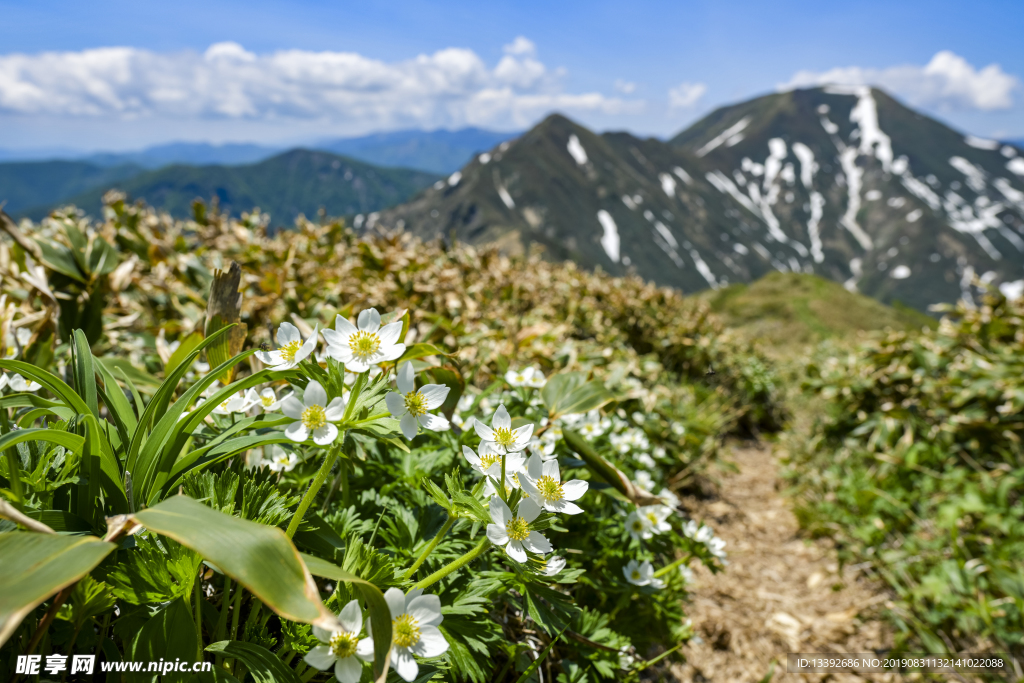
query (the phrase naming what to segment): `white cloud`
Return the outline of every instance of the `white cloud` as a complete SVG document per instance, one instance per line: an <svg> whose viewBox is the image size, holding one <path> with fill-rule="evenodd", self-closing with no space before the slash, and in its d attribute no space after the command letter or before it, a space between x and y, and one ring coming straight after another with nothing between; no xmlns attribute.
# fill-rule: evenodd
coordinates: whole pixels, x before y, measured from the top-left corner
<svg viewBox="0 0 1024 683"><path fill-rule="evenodd" d="M614 86L617 91L624 94L631 94L636 90L637 84L634 82L626 81L622 79L615 79Z"/></svg>
<svg viewBox="0 0 1024 683"><path fill-rule="evenodd" d="M828 84L873 85L886 89L906 99L911 105L949 109L976 109L985 111L1010 108L1013 104L1013 93L1021 84L1018 78L1003 71L998 64L991 64L979 70L955 53L945 50L937 53L926 66L903 65L880 69L853 67L835 68L824 72L802 71L796 73L788 83L780 85L780 90Z"/></svg>
<svg viewBox="0 0 1024 683"><path fill-rule="evenodd" d="M643 109L643 102L593 93L565 93L561 70L552 70L536 59L535 44L521 36L508 45L500 62L492 69L471 49L448 48L400 62L385 62L349 52L286 50L256 55L235 42L213 44L204 52L158 53L131 47L111 47L72 52L0 55L0 114L92 118L184 120L313 121L376 129L406 125L428 127L470 125L525 126L550 109L607 114L636 113Z"/></svg>
<svg viewBox="0 0 1024 683"><path fill-rule="evenodd" d="M707 91L707 86L702 83L693 83L685 82L677 86L669 89L668 94L670 107L674 109L680 108L684 109L689 108L695 105Z"/></svg>

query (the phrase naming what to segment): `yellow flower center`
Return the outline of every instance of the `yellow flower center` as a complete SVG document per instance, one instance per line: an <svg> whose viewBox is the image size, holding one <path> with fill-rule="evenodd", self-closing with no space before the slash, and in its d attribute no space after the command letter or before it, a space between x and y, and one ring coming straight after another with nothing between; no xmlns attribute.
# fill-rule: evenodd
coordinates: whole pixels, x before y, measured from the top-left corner
<svg viewBox="0 0 1024 683"><path fill-rule="evenodd" d="M360 330L349 337L348 343L353 355L358 358L365 359L373 355L379 350L381 343L379 336L375 333Z"/></svg>
<svg viewBox="0 0 1024 683"><path fill-rule="evenodd" d="M354 633L341 631L332 635L329 645L331 651L334 656L339 659L344 659L350 657L355 654L358 642L358 636Z"/></svg>
<svg viewBox="0 0 1024 683"><path fill-rule="evenodd" d="M302 345L300 340L294 340L287 343L280 347L279 351L283 360L289 363L293 362L297 353Z"/></svg>
<svg viewBox="0 0 1024 683"><path fill-rule="evenodd" d="M647 513L646 516L649 521L653 524L657 525L659 522L657 516L653 513Z"/></svg>
<svg viewBox="0 0 1024 683"><path fill-rule="evenodd" d="M219 405L219 409L223 411L227 410L228 403L230 402L230 398L224 401L220 404Z"/></svg>
<svg viewBox="0 0 1024 683"><path fill-rule="evenodd" d="M508 447L515 445L515 438L511 429L509 428L498 428L493 430L494 440L499 446Z"/></svg>
<svg viewBox="0 0 1024 683"><path fill-rule="evenodd" d="M639 580L641 579L641 575L639 571L635 569L636 570L633 570L631 574L631 578L635 580Z"/></svg>
<svg viewBox="0 0 1024 683"><path fill-rule="evenodd" d="M510 539L514 541L521 541L525 539L529 536L530 531L528 522L521 517L516 517L506 522L506 531Z"/></svg>
<svg viewBox="0 0 1024 683"><path fill-rule="evenodd" d="M481 468L485 470L497 463L500 463L501 456L497 454L489 454L480 456L480 460Z"/></svg>
<svg viewBox="0 0 1024 683"><path fill-rule="evenodd" d="M636 532L640 532L644 530L644 525L641 520L637 519L632 523L632 529Z"/></svg>
<svg viewBox="0 0 1024 683"><path fill-rule="evenodd" d="M302 423L308 430L313 431L323 426L327 423L326 412L325 407L318 405L314 405L304 409L301 418Z"/></svg>
<svg viewBox="0 0 1024 683"><path fill-rule="evenodd" d="M537 482L537 488L543 497L550 501L558 501L564 499L564 491L561 482L550 476L542 476Z"/></svg>
<svg viewBox="0 0 1024 683"><path fill-rule="evenodd" d="M409 614L403 614L392 621L393 633L393 641L396 646L409 648L419 642L421 638L420 629L416 620Z"/></svg>
<svg viewBox="0 0 1024 683"><path fill-rule="evenodd" d="M425 397L421 393L413 391L406 394L404 398L405 406L410 415L417 417L427 412L427 403Z"/></svg>
<svg viewBox="0 0 1024 683"><path fill-rule="evenodd" d="M261 396L261 402L264 407L268 407L272 405L275 401L275 397L269 396Z"/></svg>

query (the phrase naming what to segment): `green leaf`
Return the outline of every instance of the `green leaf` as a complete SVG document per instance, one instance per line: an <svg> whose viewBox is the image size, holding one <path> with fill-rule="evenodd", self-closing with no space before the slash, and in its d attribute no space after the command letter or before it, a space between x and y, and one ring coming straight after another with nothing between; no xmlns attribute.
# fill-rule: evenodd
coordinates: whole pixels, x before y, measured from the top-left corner
<svg viewBox="0 0 1024 683"><path fill-rule="evenodd" d="M419 343L411 345L407 348L403 355L393 362L397 367L405 362L431 356L442 356L447 357L449 354L432 344L426 343Z"/></svg>
<svg viewBox="0 0 1024 683"><path fill-rule="evenodd" d="M92 531L92 527L89 521L72 513L62 510L26 510L25 515L46 525L57 532L88 533Z"/></svg>
<svg viewBox="0 0 1024 683"><path fill-rule="evenodd" d="M66 246L47 240L35 240L40 248L40 257L43 263L52 270L67 276L85 285L86 280L71 250Z"/></svg>
<svg viewBox="0 0 1024 683"><path fill-rule="evenodd" d="M132 644L130 655L131 660L151 662L182 660L192 662L196 661L197 651L196 626L186 601L177 598L145 623ZM144 672L126 675L126 679L134 683L144 681L157 681L161 676L160 672Z"/></svg>
<svg viewBox="0 0 1024 683"><path fill-rule="evenodd" d="M97 358L98 364L102 364L107 370L113 374L121 376L131 385L148 394L150 394L161 385L161 379L133 365L128 358L112 357ZM138 413L142 414L142 406L138 405Z"/></svg>
<svg viewBox="0 0 1024 683"><path fill-rule="evenodd" d="M378 671L386 673L388 657L391 647L392 631L390 610L379 588L373 584L331 563L311 555L301 554L302 559L313 575L353 584L369 607L373 641L375 650L375 663Z"/></svg>
<svg viewBox="0 0 1024 683"><path fill-rule="evenodd" d="M72 349L73 367L76 389L93 415L99 417L97 394L93 357L89 343L83 331L79 329L74 331L72 338Z"/></svg>
<svg viewBox="0 0 1024 683"><path fill-rule="evenodd" d="M294 546L281 529L259 524L220 513L186 496L178 495L134 515L134 519L150 530L168 537L197 552L251 592L278 615L287 619L332 628L337 620L320 600L317 588Z"/></svg>
<svg viewBox="0 0 1024 683"><path fill-rule="evenodd" d="M203 340L204 336L200 332L194 332L180 341L179 345L170 356L165 366L165 374L170 375L195 349Z"/></svg>
<svg viewBox="0 0 1024 683"><path fill-rule="evenodd" d="M14 531L0 534L0 585L3 589L0 593L0 647L4 644L25 617L46 599L75 582L95 568L116 546L92 536L74 536Z"/></svg>
<svg viewBox="0 0 1024 683"><path fill-rule="evenodd" d="M591 471L636 505L640 506L661 504L661 499L635 486L623 473L597 453L584 437L572 430L563 428L563 438L567 446L583 460Z"/></svg>
<svg viewBox="0 0 1024 683"><path fill-rule="evenodd" d="M241 641L220 641L206 647L206 651L227 656L241 661L249 671L256 683L300 683L299 677L277 656L261 646Z"/></svg>
<svg viewBox="0 0 1024 683"><path fill-rule="evenodd" d="M540 667L548 654L556 643L561 637L567 627L564 627L559 633L545 648L530 665L517 680L517 683L526 683L530 678Z"/></svg>
<svg viewBox="0 0 1024 683"><path fill-rule="evenodd" d="M122 551L118 564L108 572L105 578L115 596L132 604L162 603L181 598L188 599L199 567L202 561L198 554L173 541L158 543L155 536L142 536L136 538L136 548Z"/></svg>
<svg viewBox="0 0 1024 683"><path fill-rule="evenodd" d="M599 380L587 381L585 372L563 372L550 377L541 391L541 397L548 408L551 419L568 414L583 413L597 409L613 401L614 397Z"/></svg>

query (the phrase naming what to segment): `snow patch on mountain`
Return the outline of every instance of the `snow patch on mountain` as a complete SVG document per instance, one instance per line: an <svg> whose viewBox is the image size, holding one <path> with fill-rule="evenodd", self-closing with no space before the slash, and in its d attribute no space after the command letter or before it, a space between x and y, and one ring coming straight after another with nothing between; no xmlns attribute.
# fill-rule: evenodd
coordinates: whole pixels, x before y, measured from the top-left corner
<svg viewBox="0 0 1024 683"><path fill-rule="evenodd" d="M820 235L820 220L822 216L825 203L824 197L817 191L811 193L810 200L811 215L807 223L809 237L811 242L811 255L816 263L822 263L824 259L823 247Z"/></svg>
<svg viewBox="0 0 1024 683"><path fill-rule="evenodd" d="M698 157L702 157L720 146L725 142L742 131L748 126L752 119L749 116L744 118L709 141L696 152Z"/></svg>
<svg viewBox="0 0 1024 683"><path fill-rule="evenodd" d="M1006 168L1017 175L1024 176L1024 158L1018 157L1014 157L1006 164Z"/></svg>
<svg viewBox="0 0 1024 683"><path fill-rule="evenodd" d="M672 170L675 175L679 177L682 181L688 185L693 185L693 179L685 170L678 166L674 166Z"/></svg>
<svg viewBox="0 0 1024 683"><path fill-rule="evenodd" d="M871 239L859 224L856 219L861 203L860 194L863 170L855 163L858 155L858 148L848 147L842 150L839 157L840 163L847 180L848 197L846 210L839 222L847 229L865 250L870 250L874 244Z"/></svg>
<svg viewBox="0 0 1024 683"><path fill-rule="evenodd" d="M663 190L670 198L674 198L677 184L674 178L667 173L660 173L659 178Z"/></svg>
<svg viewBox="0 0 1024 683"><path fill-rule="evenodd" d="M569 138L567 145L567 150L568 152L579 166L585 166L588 162L588 156L579 139L574 133Z"/></svg>
<svg viewBox="0 0 1024 683"><path fill-rule="evenodd" d="M495 187L500 198L505 205L510 210L515 209L515 202L507 190L496 177L495 182Z"/></svg>
<svg viewBox="0 0 1024 683"><path fill-rule="evenodd" d="M1001 144L997 141L976 137L972 135L969 135L964 138L964 142L968 145L977 149L990 150L996 150Z"/></svg>
<svg viewBox="0 0 1024 683"><path fill-rule="evenodd" d="M613 218L607 211L602 209L598 211L597 218L602 228L602 236L600 241L603 248L610 259L614 262L618 263L620 259L620 239L617 226Z"/></svg>

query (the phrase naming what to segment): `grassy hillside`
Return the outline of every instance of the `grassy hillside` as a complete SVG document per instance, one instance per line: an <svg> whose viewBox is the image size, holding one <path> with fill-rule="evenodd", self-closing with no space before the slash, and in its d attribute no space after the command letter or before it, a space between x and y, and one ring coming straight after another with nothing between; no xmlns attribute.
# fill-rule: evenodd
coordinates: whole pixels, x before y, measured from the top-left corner
<svg viewBox="0 0 1024 683"><path fill-rule="evenodd" d="M777 353L782 354L828 338L852 336L859 332L886 329L906 330L935 325L935 321L923 313L904 307L890 307L866 296L849 292L840 284L812 275L774 272L750 284L736 284L720 289L703 292L698 297L708 302L714 312L718 314L726 325L762 342Z"/></svg>
<svg viewBox="0 0 1024 683"><path fill-rule="evenodd" d="M0 203L6 202L4 210L13 215L37 207L62 202L95 186L116 183L139 173L142 169L134 164L100 165L79 161L33 161L0 163Z"/></svg>
<svg viewBox="0 0 1024 683"><path fill-rule="evenodd" d="M337 216L371 212L402 202L438 179L433 174L405 169L386 169L325 152L296 149L258 163L239 166L194 166L176 165L143 173L122 182L102 184L73 198L72 202L94 216L99 211L103 194L113 186L124 191L133 199L140 199L177 217L189 216L193 200L216 198L223 213L236 216L255 207L270 214L275 224L290 224L299 213L314 217L322 206L328 215ZM27 214L35 220L45 215L51 207L42 207Z"/></svg>

